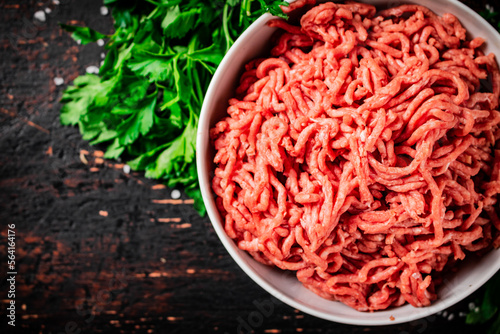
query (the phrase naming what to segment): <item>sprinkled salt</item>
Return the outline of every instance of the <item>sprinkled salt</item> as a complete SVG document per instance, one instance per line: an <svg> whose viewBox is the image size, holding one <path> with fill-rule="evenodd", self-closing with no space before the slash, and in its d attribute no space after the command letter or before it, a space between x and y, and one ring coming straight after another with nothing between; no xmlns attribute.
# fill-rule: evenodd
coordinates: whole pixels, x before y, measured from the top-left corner
<svg viewBox="0 0 500 334"><path fill-rule="evenodd" d="M104 16L108 15L109 13L109 9L105 6L101 6L100 9L100 14Z"/></svg>
<svg viewBox="0 0 500 334"><path fill-rule="evenodd" d="M467 313L465 312L459 312L459 317L466 317L467 315Z"/></svg>
<svg viewBox="0 0 500 334"><path fill-rule="evenodd" d="M447 320L450 321L452 321L454 319L455 315L452 313L448 316Z"/></svg>
<svg viewBox="0 0 500 334"><path fill-rule="evenodd" d="M52 1L54 5L59 5L60 3L60 1L58 0L54 0Z"/></svg>
<svg viewBox="0 0 500 334"><path fill-rule="evenodd" d="M52 11L48 6L46 9L45 7L45 12L46 14L50 14Z"/></svg>
<svg viewBox="0 0 500 334"><path fill-rule="evenodd" d="M105 43L103 39L98 39L97 41L97 45L102 47L102 45L103 47Z"/></svg>
<svg viewBox="0 0 500 334"><path fill-rule="evenodd" d="M105 54L103 51L100 55L101 58L104 59L106 55Z"/></svg>
<svg viewBox="0 0 500 334"><path fill-rule="evenodd" d="M58 86L62 85L64 83L64 79L60 77L55 77L54 80L55 85Z"/></svg>
<svg viewBox="0 0 500 334"><path fill-rule="evenodd" d="M479 307L475 307L474 311L475 313L479 313L480 312L480 308Z"/></svg>
<svg viewBox="0 0 500 334"><path fill-rule="evenodd" d="M470 302L468 305L469 310L471 310L471 311L476 307L475 304L476 303Z"/></svg>
<svg viewBox="0 0 500 334"><path fill-rule="evenodd" d="M90 66L86 68L86 72L89 74L98 74L99 72L99 68L96 66L92 66L94 65Z"/></svg>
<svg viewBox="0 0 500 334"><path fill-rule="evenodd" d="M448 312L446 311L444 311L442 315L445 319L448 315Z"/></svg>
<svg viewBox="0 0 500 334"><path fill-rule="evenodd" d="M131 170L130 166L126 164L123 166L123 172L127 174L129 174Z"/></svg>
<svg viewBox="0 0 500 334"><path fill-rule="evenodd" d="M181 197L181 192L179 190L176 189L172 190L171 195L171 196L173 199L177 199Z"/></svg>
<svg viewBox="0 0 500 334"><path fill-rule="evenodd" d="M41 10L34 13L34 18L42 22L45 22L46 20L46 15L44 11Z"/></svg>

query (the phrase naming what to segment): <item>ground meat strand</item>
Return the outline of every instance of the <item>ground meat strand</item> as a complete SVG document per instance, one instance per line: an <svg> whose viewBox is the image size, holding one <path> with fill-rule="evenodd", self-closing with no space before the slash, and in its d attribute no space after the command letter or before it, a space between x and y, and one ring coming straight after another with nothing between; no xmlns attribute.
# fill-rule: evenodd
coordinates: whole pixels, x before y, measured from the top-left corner
<svg viewBox="0 0 500 334"><path fill-rule="evenodd" d="M482 253L500 245L500 210L498 204L500 189L499 103L500 73L493 55L486 55L479 49L484 39L465 40L465 30L452 14L438 15L419 5L405 5L377 12L374 6L358 3L314 5L312 0L295 2L287 11L311 8L300 18L300 27L276 19L269 23L281 30L269 58L252 60L246 67L235 97L229 101L228 115L213 127L210 134L216 150L213 188L227 234L260 262L296 272L297 278L308 288L325 298L340 301L360 311L374 311L409 303L415 306L427 306L437 297L436 290L445 269L472 253Z"/></svg>

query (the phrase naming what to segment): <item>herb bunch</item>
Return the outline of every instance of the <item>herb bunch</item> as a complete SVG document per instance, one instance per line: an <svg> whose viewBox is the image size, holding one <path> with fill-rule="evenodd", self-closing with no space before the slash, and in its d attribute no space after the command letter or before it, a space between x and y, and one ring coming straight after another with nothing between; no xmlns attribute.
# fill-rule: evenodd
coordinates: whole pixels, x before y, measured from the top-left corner
<svg viewBox="0 0 500 334"><path fill-rule="evenodd" d="M195 161L195 144L198 119L204 96L212 76L224 55L241 33L265 11L284 18L280 5L287 5L284 1L268 0L234 0L220 1L182 0L104 0L104 4L112 10L115 32L111 35L102 34L88 27L80 27L61 24L62 28L72 33L73 38L84 45L105 38L107 54L98 74L86 74L75 79L73 85L66 89L61 100L63 104L60 115L62 125L78 125L83 138L93 145L101 145L105 150L105 159L123 159L133 170L144 171L146 177L164 180L169 187L182 186L188 196L194 199L194 208L203 215L205 210L199 189Z"/></svg>

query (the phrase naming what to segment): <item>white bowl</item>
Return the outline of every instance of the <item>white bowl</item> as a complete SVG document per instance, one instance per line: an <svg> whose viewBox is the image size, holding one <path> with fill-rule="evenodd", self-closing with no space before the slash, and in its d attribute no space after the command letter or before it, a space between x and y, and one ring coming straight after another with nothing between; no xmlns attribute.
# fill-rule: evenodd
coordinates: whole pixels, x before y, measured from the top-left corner
<svg viewBox="0 0 500 334"><path fill-rule="evenodd" d="M209 217L218 236L229 253L250 278L275 297L287 304L306 313L324 319L341 323L357 325L386 325L406 322L425 317L445 309L465 298L477 289L496 273L500 266L500 249L492 251L480 259L470 259L463 264L457 274L449 276L438 290L438 299L428 307L416 308L408 304L397 308L369 313L357 311L341 303L323 299L304 287L291 272L286 272L260 264L244 251L240 250L224 231L223 222L215 204L214 196L211 188L214 166L213 162L214 152L209 139L209 129L226 114L227 101L233 94L244 65L250 60L269 51L268 42L275 29L268 27L267 23L273 16L266 14L253 23L237 40L225 56L214 75L205 97L199 121L197 136L197 161L198 175L202 194ZM495 53L500 59L500 36L491 25L467 6L455 0L419 0L418 4L428 7L438 14L451 13L458 17L471 36L481 36L487 40L485 51ZM395 6L412 1L371 0L363 0L362 2L378 5Z"/></svg>

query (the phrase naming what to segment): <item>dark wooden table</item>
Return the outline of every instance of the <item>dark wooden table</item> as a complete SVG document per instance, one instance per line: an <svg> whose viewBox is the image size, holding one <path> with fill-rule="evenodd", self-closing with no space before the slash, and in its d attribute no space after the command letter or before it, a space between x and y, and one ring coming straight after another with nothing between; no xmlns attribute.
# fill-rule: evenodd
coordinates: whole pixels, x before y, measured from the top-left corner
<svg viewBox="0 0 500 334"><path fill-rule="evenodd" d="M63 89L90 66L99 66L103 48L95 44L83 46L77 44L59 28L58 23L86 25L108 33L112 30L111 17L101 15L102 0L62 0L18 1L0 0L0 203L1 239L0 252L0 333L15 332L7 323L8 291L10 286L7 281L7 224L15 224L16 242L16 329L22 333L98 333L105 332L128 333L246 333L252 330L257 333L449 333L483 332L483 328L465 325L463 314L477 298L476 294L441 314L410 323L383 327L351 326L329 322L300 312L276 300L247 277L229 256L218 239L207 217L200 217L191 206L192 201L183 194L180 199L172 199L172 190L137 173L126 174L119 162L103 161L102 152L82 140L77 129L59 125L60 99ZM484 1L465 2L477 10L484 10ZM262 312L257 305L272 302L272 311ZM35 12L45 11L45 23L34 18ZM54 78L64 78L64 84L57 86Z"/></svg>

